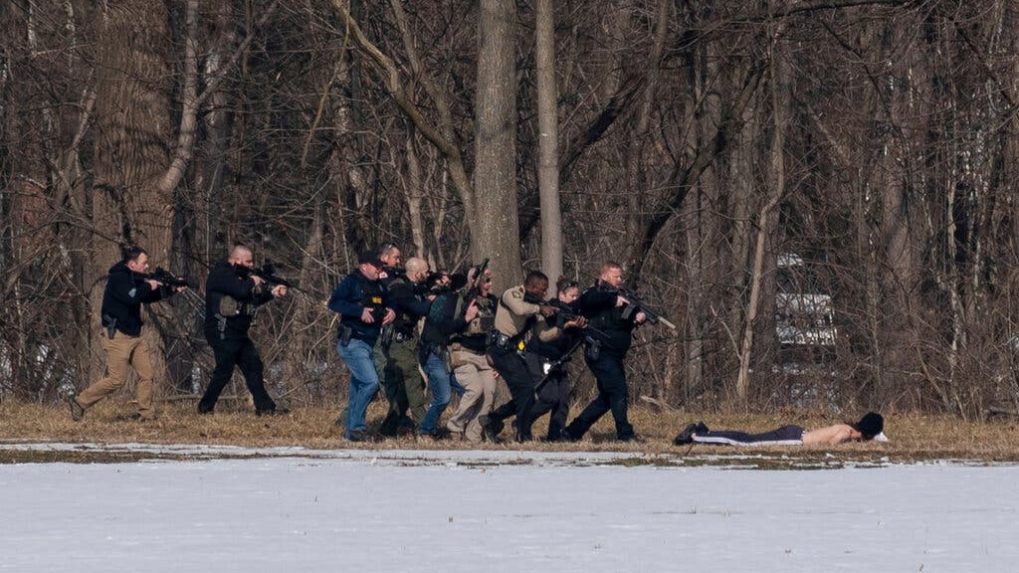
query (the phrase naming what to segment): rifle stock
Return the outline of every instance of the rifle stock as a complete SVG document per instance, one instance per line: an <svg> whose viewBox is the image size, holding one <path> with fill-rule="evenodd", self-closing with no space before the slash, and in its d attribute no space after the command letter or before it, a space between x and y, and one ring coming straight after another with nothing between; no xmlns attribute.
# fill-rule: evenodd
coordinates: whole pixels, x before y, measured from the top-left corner
<svg viewBox="0 0 1019 573"><path fill-rule="evenodd" d="M620 289L619 293L631 302L624 311L623 317L628 318L639 312L643 312L646 316L649 323L654 324L660 323L672 330L677 330L677 326L652 307L642 300L640 296L634 291L630 289Z"/></svg>

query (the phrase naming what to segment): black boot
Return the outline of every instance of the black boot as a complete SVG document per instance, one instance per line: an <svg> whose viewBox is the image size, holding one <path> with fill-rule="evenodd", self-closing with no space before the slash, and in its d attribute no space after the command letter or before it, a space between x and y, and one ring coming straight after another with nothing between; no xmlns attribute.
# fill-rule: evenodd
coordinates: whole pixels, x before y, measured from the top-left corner
<svg viewBox="0 0 1019 573"><path fill-rule="evenodd" d="M684 428L673 440L674 445L687 445L693 443L693 435L698 432L701 431L698 424L691 423Z"/></svg>

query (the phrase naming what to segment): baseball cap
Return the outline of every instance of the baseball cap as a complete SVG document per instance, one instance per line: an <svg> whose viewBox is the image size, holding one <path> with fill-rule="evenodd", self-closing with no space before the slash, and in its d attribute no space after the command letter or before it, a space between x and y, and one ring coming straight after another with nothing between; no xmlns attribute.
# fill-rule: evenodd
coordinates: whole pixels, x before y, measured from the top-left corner
<svg viewBox="0 0 1019 573"><path fill-rule="evenodd" d="M358 264L370 264L381 270L384 266L384 263L379 258L376 252L369 250L361 252L358 257Z"/></svg>

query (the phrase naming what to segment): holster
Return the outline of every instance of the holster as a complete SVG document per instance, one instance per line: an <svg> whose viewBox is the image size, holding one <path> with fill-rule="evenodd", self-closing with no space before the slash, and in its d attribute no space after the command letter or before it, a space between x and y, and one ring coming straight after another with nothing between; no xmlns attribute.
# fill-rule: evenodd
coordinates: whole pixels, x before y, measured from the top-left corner
<svg viewBox="0 0 1019 573"><path fill-rule="evenodd" d="M116 327L117 319L109 315L104 314L102 317L102 325L106 330L108 337L108 339L112 340L116 333Z"/></svg>
<svg viewBox="0 0 1019 573"><path fill-rule="evenodd" d="M489 344L503 350L516 350L517 337L508 336L494 329L489 336Z"/></svg>
<svg viewBox="0 0 1019 573"><path fill-rule="evenodd" d="M217 320L217 331L221 340L225 340L225 333L227 326L227 318L221 314L216 314L215 316Z"/></svg>
<svg viewBox="0 0 1019 573"><path fill-rule="evenodd" d="M381 327L379 340L383 350L388 350L392 343L396 337L396 331L392 324Z"/></svg>
<svg viewBox="0 0 1019 573"><path fill-rule="evenodd" d="M344 325L340 324L340 334L339 339L341 347L346 347L350 342L353 336L353 328L349 326Z"/></svg>
<svg viewBox="0 0 1019 573"><path fill-rule="evenodd" d="M587 344L585 350L585 356L591 361L596 361L599 359L601 350L601 341L590 337L587 337Z"/></svg>

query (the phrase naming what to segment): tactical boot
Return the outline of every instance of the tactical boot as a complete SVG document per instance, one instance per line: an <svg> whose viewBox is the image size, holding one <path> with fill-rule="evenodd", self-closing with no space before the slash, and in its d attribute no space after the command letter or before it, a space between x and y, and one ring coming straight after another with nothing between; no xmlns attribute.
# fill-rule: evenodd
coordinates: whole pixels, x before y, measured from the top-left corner
<svg viewBox="0 0 1019 573"><path fill-rule="evenodd" d="M563 441L573 443L579 442L582 438L582 436L577 436L572 433L568 428L564 428L560 435L560 441Z"/></svg>
<svg viewBox="0 0 1019 573"><path fill-rule="evenodd" d="M483 438L487 441L493 443L499 443L499 434L503 428L503 423L500 421L492 419L489 415L483 415L478 418L479 425L481 426Z"/></svg>
<svg viewBox="0 0 1019 573"><path fill-rule="evenodd" d="M82 420L85 413L85 409L78 403L74 394L72 394L67 397L67 399L70 409L72 420L77 422Z"/></svg>
<svg viewBox="0 0 1019 573"><path fill-rule="evenodd" d="M353 442L367 442L371 441L371 437L366 431L360 430L355 430L346 435L346 440Z"/></svg>
<svg viewBox="0 0 1019 573"><path fill-rule="evenodd" d="M419 438L430 438L435 441L441 441L447 439L451 437L451 432L444 428L437 428L431 432L419 432L418 435Z"/></svg>

